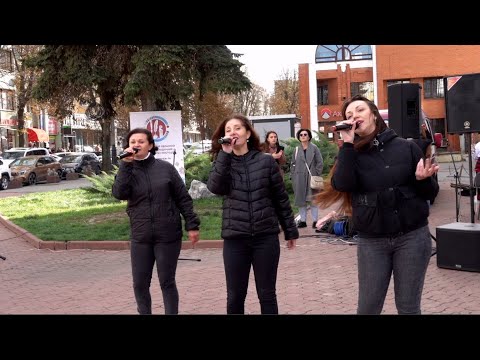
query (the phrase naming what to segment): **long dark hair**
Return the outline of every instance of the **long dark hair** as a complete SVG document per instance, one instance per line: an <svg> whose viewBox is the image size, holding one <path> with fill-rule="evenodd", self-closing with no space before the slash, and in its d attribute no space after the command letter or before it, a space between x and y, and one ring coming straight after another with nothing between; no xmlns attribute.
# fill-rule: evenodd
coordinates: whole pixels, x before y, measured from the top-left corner
<svg viewBox="0 0 480 360"><path fill-rule="evenodd" d="M269 131L266 133L265 140L263 146L263 151L265 152L269 152L270 145L268 141L268 139L269 135L273 133L274 134L277 136L277 140L275 144L277 150L278 150L280 146L279 142L278 135L275 131Z"/></svg>
<svg viewBox="0 0 480 360"><path fill-rule="evenodd" d="M248 140L247 145L249 150L255 149L259 151L262 151L259 137L248 118L240 114L234 114L221 122L217 127L212 136L212 147L210 151L212 160L217 158L218 153L222 148L221 144L217 143L220 138L225 136L225 126L227 122L233 119L241 120L243 126L249 131L251 132L250 138Z"/></svg>
<svg viewBox="0 0 480 360"><path fill-rule="evenodd" d="M373 145L373 141L378 134L384 131L387 127L384 121L379 112L378 108L372 101L365 97L361 95L356 95L351 98L343 103L341 112L343 119L346 119L346 110L348 106L353 102L358 101L364 101L367 105L373 114L375 119L375 127L374 131L370 134L364 137L360 137L356 136L354 142L354 149L361 151L366 150Z"/></svg>
<svg viewBox="0 0 480 360"><path fill-rule="evenodd" d="M129 147L129 140L132 135L140 133L141 134L145 134L147 137L148 142L154 146L149 151L152 155L156 155L155 154L158 149L159 148L155 145L152 133L147 129L145 128L135 128L128 133L126 140L126 144L124 147L124 149Z"/></svg>
<svg viewBox="0 0 480 360"><path fill-rule="evenodd" d="M336 203L339 203L339 211L347 215L352 215L351 193L345 192L340 192L334 189L331 185L331 180L336 168L336 160L330 171L326 181L324 181L324 190L316 195L314 199L320 208L324 209L329 207ZM373 141L378 134L384 131L387 127L376 105L371 101L365 97L360 95L356 95L342 104L342 115L345 120L346 118L346 109L348 105L355 101L364 101L370 109L374 116L375 120L375 128L372 133L364 137L355 136L354 147L356 151L364 151L369 149L373 145Z"/></svg>
<svg viewBox="0 0 480 360"><path fill-rule="evenodd" d="M314 201L321 209L325 209L337 203L339 204L337 209L340 214L351 216L352 212L351 198L351 194L346 192L340 192L334 189L331 184L331 179L335 171L336 167L336 160L324 182L324 190L315 195Z"/></svg>

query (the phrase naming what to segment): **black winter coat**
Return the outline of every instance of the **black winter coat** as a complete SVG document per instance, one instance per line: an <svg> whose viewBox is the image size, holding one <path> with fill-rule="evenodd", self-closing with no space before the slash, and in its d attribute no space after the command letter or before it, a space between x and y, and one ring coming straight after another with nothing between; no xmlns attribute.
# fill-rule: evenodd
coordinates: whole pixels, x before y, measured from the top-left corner
<svg viewBox="0 0 480 360"><path fill-rule="evenodd" d="M331 181L332 186L339 191L352 193L352 216L355 230L363 237L384 237L400 235L419 228L428 224L429 208L426 200L435 198L439 190L438 183L431 177L420 181L416 180L415 173L417 164L423 155L421 150L414 142L398 137L393 129L387 129L377 136L378 144L365 151L355 151L352 143L344 143L339 151L336 168Z"/></svg>
<svg viewBox="0 0 480 360"><path fill-rule="evenodd" d="M213 193L224 196L223 206L222 239L236 239L251 236L258 236L278 234L280 224L285 234L285 240L297 239L299 235L294 219L287 192L277 164L271 156L256 150L250 150L246 155L238 156L220 151L216 159L213 163L207 184L207 188Z"/></svg>
<svg viewBox="0 0 480 360"><path fill-rule="evenodd" d="M185 218L185 230L198 230L200 222L193 209L193 202L182 179L173 165L163 160L156 159L151 154L147 159L139 161L135 160L129 163L122 161L115 179L112 189L113 196L120 200L128 200L127 211L130 219L131 231L131 241L140 242L166 242L181 241L182 233L180 213Z"/></svg>

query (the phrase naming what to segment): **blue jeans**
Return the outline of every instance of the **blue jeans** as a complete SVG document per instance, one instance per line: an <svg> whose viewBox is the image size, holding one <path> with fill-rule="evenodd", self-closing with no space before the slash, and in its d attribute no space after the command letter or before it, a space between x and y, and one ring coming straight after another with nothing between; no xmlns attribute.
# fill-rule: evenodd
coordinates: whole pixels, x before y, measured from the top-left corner
<svg viewBox="0 0 480 360"><path fill-rule="evenodd" d="M318 219L319 210L317 205L311 203L310 210L311 208L312 221L316 222ZM300 219L300 221L306 222L307 212L307 206L302 206L304 207L299 207Z"/></svg>
<svg viewBox="0 0 480 360"><path fill-rule="evenodd" d="M177 265L182 243L180 239L178 241L170 242L143 243L139 242L131 242L131 257L133 286L135 297L137 304L137 310L139 314L152 314L152 304L150 290L150 285L155 261L161 289L165 311L165 314L178 314L179 296L175 279Z"/></svg>
<svg viewBox="0 0 480 360"><path fill-rule="evenodd" d="M431 255L431 237L428 225L393 239L389 237L379 238L359 238L357 251L358 267L359 292L357 314L381 314L392 274L393 272L395 302L398 314L421 314L421 298L426 272Z"/></svg>
<svg viewBox="0 0 480 360"><path fill-rule="evenodd" d="M227 291L227 314L244 314L244 305L247 293L250 270L253 264L254 275L257 293L260 303L262 314L278 314L278 307L276 295L276 285L277 275L280 253L280 248L278 234L265 237L254 237L226 240L224 241L223 252Z"/></svg>

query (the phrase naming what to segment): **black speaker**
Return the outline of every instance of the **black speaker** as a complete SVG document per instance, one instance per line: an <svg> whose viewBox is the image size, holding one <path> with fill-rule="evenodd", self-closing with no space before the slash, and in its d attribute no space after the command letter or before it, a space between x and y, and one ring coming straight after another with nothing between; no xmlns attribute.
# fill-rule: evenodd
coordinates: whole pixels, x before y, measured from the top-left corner
<svg viewBox="0 0 480 360"><path fill-rule="evenodd" d="M445 101L446 109L447 131L450 134L465 133L480 132L480 74L469 74L465 75L444 77Z"/></svg>
<svg viewBox="0 0 480 360"><path fill-rule="evenodd" d="M480 224L457 222L436 227L437 266L442 268L480 272Z"/></svg>
<svg viewBox="0 0 480 360"><path fill-rule="evenodd" d="M420 137L420 114L421 110L420 97L420 85L417 83L402 83L388 86L388 105L389 127L393 129L397 134L399 136L405 138L414 138L416 139Z"/></svg>

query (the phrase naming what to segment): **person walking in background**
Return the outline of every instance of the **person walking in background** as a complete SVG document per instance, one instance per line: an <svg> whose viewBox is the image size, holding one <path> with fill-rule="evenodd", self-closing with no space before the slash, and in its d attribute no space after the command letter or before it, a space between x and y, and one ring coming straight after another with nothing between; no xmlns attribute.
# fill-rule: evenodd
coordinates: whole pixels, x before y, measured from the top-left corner
<svg viewBox="0 0 480 360"><path fill-rule="evenodd" d="M392 274L394 281L395 303L399 314L421 314L421 299L426 271L431 255L431 237L428 226L429 206L425 200L435 197L439 190L438 183L431 177L439 170L439 166L431 163L430 157L424 160L422 151L414 142L398 137L394 130L387 127L375 104L363 96L357 95L343 103L342 114L346 124L351 124L353 128L340 131L344 144L339 150L338 157L333 169L330 183L325 183L325 190L315 198L324 207L330 207L341 197L340 210L346 213L351 212L355 229L358 233L358 248L357 246L359 288L357 314L381 314Z"/></svg>
<svg viewBox="0 0 480 360"><path fill-rule="evenodd" d="M316 228L316 223L318 220L319 213L317 205L312 202L313 197L319 192L310 188L310 179L311 175L316 176L321 176L323 171L323 157L318 147L311 143L312 135L310 129L300 129L297 133L296 137L301 143L294 151L291 163L291 177L294 193L294 204L299 207L300 216L300 220L297 226L302 229L307 226L306 222L307 212L307 203L310 202L311 215L313 221L312 228Z"/></svg>
<svg viewBox="0 0 480 360"><path fill-rule="evenodd" d="M265 137L265 141L263 145L263 151L270 154L275 160L279 166L280 172L283 179L284 173L282 166L287 163L286 157L284 153L284 147L280 146L277 133L274 131L268 131Z"/></svg>
<svg viewBox="0 0 480 360"><path fill-rule="evenodd" d="M131 261L134 293L139 314L152 314L152 304L150 290L153 269L155 261L166 314L178 314L179 298L175 277L178 259L182 243L182 224L180 214L183 216L188 237L193 246L199 239L199 229L200 221L193 209L193 202L182 179L173 165L163 160L155 159L154 155L156 150L152 133L144 128L137 128L130 131L127 137L127 147L124 151L132 154L121 161L112 189L112 193L115 198L128 201L127 210L130 219L131 231Z"/></svg>
<svg viewBox="0 0 480 360"><path fill-rule="evenodd" d="M246 116L237 114L221 122L213 134L211 154L213 162L206 188L215 194L224 196L221 235L224 240L223 254L227 291L227 314L244 314L244 305L247 293L250 269L253 265L256 288L262 314L278 314L276 291L277 272L280 254L279 233L279 224L283 230L287 248L293 249L299 236L295 223L289 200L279 168L273 157L262 152L259 138ZM218 140L224 136L232 142L219 145Z"/></svg>

